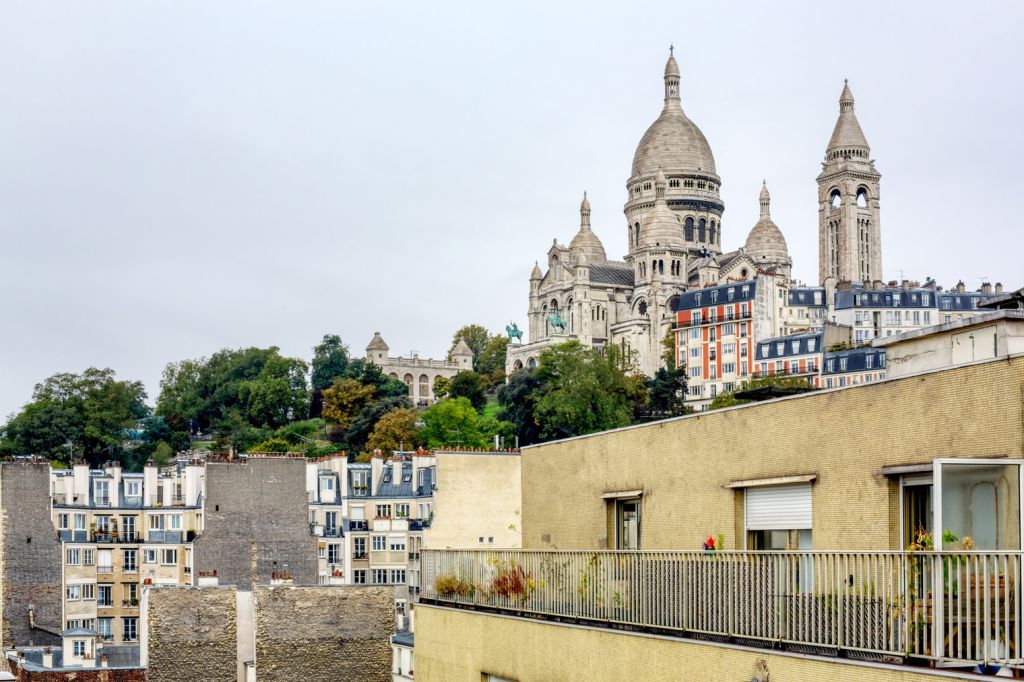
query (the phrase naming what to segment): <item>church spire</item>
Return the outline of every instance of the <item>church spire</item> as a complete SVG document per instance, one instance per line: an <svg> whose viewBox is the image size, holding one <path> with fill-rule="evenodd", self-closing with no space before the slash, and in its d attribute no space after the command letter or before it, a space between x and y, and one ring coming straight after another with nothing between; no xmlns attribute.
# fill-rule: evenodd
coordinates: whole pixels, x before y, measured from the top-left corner
<svg viewBox="0 0 1024 682"><path fill-rule="evenodd" d="M840 113L848 112L851 113L854 111L854 98L848 84L848 80L844 78L844 87L839 101L840 105Z"/></svg>
<svg viewBox="0 0 1024 682"><path fill-rule="evenodd" d="M580 207L581 224L581 229L590 229L590 220L591 210L590 203L587 197L587 193L585 190Z"/></svg>
<svg viewBox="0 0 1024 682"><path fill-rule="evenodd" d="M664 77L665 85L665 103L666 107L673 106L679 106L680 98L679 90L680 82L680 72L678 64L674 57L674 46L670 46L670 55L665 67Z"/></svg>
<svg viewBox="0 0 1024 682"><path fill-rule="evenodd" d="M770 213L769 209L770 203L770 195L767 189L765 180L763 180L762 189L759 196L760 210L760 218L770 218Z"/></svg>

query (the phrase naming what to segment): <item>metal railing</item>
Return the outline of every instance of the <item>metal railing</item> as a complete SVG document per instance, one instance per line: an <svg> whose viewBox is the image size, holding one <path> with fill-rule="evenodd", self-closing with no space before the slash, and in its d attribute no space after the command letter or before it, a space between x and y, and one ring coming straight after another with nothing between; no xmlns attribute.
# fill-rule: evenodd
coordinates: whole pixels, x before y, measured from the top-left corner
<svg viewBox="0 0 1024 682"><path fill-rule="evenodd" d="M816 552L812 551L740 552L477 550L422 550L421 599L440 605L489 609L539 617L768 646L781 646L827 655L929 659L948 665L991 665L1024 667L1024 642L1021 635L1022 605L1020 590L1024 552Z"/></svg>

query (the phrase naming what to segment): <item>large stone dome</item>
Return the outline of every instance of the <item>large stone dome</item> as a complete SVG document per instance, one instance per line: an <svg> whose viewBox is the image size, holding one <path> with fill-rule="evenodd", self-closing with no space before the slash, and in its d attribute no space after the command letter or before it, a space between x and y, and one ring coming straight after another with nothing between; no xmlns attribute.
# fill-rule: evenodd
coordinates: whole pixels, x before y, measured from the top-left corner
<svg viewBox="0 0 1024 682"><path fill-rule="evenodd" d="M744 249L753 260L758 263L785 265L791 264L787 243L781 230L770 217L770 197L767 188L763 185L759 198L760 208L760 217L748 235Z"/></svg>
<svg viewBox="0 0 1024 682"><path fill-rule="evenodd" d="M660 116L645 132L635 152L632 167L632 177L653 175L660 168L671 174L683 171L690 171L716 175L715 162L710 146L701 130L682 111L679 94L679 69L674 56L670 56L665 71L665 104Z"/></svg>
<svg viewBox="0 0 1024 682"><path fill-rule="evenodd" d="M640 245L651 247L662 247L678 249L685 249L686 247L681 219L666 203L665 192L667 184L666 179L662 171L658 168L655 183L657 197L653 208L644 215L640 235Z"/></svg>

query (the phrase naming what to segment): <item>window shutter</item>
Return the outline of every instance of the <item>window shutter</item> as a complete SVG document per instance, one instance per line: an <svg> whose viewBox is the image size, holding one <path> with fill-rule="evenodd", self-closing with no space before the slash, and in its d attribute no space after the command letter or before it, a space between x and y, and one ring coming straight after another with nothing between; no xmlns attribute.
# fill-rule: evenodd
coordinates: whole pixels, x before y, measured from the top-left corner
<svg viewBox="0 0 1024 682"><path fill-rule="evenodd" d="M747 530L779 530L812 529L812 521L811 484L805 484L770 486L749 488L745 490L745 506L746 526Z"/></svg>

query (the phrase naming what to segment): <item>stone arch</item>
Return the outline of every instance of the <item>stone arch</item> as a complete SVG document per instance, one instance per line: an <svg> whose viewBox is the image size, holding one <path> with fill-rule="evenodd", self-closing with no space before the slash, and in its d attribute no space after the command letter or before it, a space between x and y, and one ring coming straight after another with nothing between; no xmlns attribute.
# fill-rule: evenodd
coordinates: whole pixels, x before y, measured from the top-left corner
<svg viewBox="0 0 1024 682"><path fill-rule="evenodd" d="M430 380L427 374L420 374L418 384L418 396L421 398L426 398L430 396L431 392Z"/></svg>
<svg viewBox="0 0 1024 682"><path fill-rule="evenodd" d="M694 220L692 216L687 216L684 222L684 234L685 240L690 242L694 241Z"/></svg>
<svg viewBox="0 0 1024 682"><path fill-rule="evenodd" d="M532 369L536 368L537 364L536 359L533 357L529 357L527 361L527 367L532 370Z"/></svg>
<svg viewBox="0 0 1024 682"><path fill-rule="evenodd" d="M407 386L409 395L413 395L413 375L408 373L404 375L403 380Z"/></svg>
<svg viewBox="0 0 1024 682"><path fill-rule="evenodd" d="M833 210L839 209L842 204L842 194L838 188L833 188L828 192L829 199L828 199L830 207Z"/></svg>
<svg viewBox="0 0 1024 682"><path fill-rule="evenodd" d="M520 359L516 359L513 363L513 371L518 371L522 370L524 366L522 360Z"/></svg>
<svg viewBox="0 0 1024 682"><path fill-rule="evenodd" d="M389 374L389 378L396 379L396 380L400 378L396 372L390 372Z"/></svg>
<svg viewBox="0 0 1024 682"><path fill-rule="evenodd" d="M706 242L706 231L707 223L706 219L702 218L698 222L698 242L702 243Z"/></svg>
<svg viewBox="0 0 1024 682"><path fill-rule="evenodd" d="M860 185L856 192L856 203L859 208L867 208L870 195L866 187Z"/></svg>

